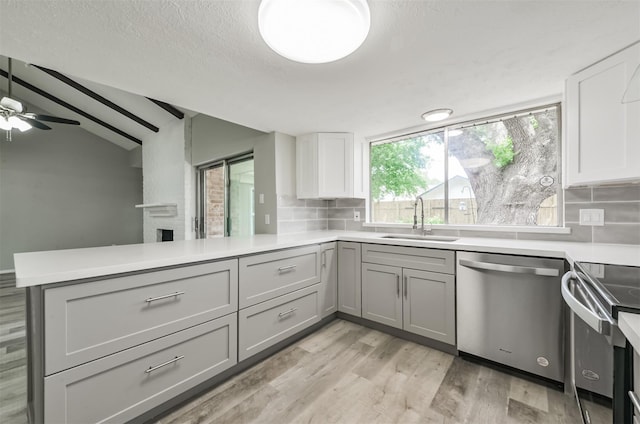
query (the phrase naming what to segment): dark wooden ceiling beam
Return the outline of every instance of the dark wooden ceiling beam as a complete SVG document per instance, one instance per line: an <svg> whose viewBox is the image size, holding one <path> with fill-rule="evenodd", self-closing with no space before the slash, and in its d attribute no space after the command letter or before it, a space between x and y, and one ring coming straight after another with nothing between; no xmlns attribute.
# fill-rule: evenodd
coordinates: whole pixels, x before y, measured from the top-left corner
<svg viewBox="0 0 640 424"><path fill-rule="evenodd" d="M13 75L12 81L43 97L60 105L94 122L142 146L142 141L139 139L97 118L92 115L45 91ZM8 79L8 73L2 69L0 69L0 75Z"/></svg>
<svg viewBox="0 0 640 424"><path fill-rule="evenodd" d="M36 65L31 65L46 73L52 77L70 86L106 106L116 111L137 123L156 133L159 131L159 128L145 120L123 108L90 89L57 71L46 68Z"/></svg>
<svg viewBox="0 0 640 424"><path fill-rule="evenodd" d="M174 116L179 119L183 119L184 117L184 113L173 106L167 103L147 97L147 99Z"/></svg>

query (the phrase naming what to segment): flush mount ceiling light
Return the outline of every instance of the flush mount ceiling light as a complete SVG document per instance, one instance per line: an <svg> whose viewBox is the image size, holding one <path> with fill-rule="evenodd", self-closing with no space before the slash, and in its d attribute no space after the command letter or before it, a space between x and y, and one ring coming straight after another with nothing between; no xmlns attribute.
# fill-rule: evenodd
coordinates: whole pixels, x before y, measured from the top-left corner
<svg viewBox="0 0 640 424"><path fill-rule="evenodd" d="M449 117L453 113L453 109L444 108L442 109L437 109L426 112L421 115L424 120L428 122L435 122L443 120Z"/></svg>
<svg viewBox="0 0 640 424"><path fill-rule="evenodd" d="M270 48L280 55L293 61L312 64L332 62L342 58L354 52L366 39L370 26L370 12L366 0L262 0L258 12L258 21L260 34Z"/></svg>

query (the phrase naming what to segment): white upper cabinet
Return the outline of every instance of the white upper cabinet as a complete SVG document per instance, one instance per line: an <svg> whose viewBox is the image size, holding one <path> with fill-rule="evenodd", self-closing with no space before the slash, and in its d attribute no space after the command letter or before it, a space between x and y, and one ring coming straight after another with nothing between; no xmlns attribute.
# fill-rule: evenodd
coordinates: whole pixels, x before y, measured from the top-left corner
<svg viewBox="0 0 640 424"><path fill-rule="evenodd" d="M364 197L363 170L363 143L359 141L354 141L354 135L350 133L314 133L296 137L296 169L297 173L296 190L298 199L326 199Z"/></svg>
<svg viewBox="0 0 640 424"><path fill-rule="evenodd" d="M640 65L640 42L639 42L569 77L566 83L566 125L565 176L565 186L570 186L605 183L640 181L640 101L622 103L623 96L635 71Z"/></svg>

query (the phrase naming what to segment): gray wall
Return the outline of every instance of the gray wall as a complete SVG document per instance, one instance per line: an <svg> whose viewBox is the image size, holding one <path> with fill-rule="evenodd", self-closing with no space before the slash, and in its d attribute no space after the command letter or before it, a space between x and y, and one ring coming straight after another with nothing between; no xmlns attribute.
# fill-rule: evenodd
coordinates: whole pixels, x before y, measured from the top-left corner
<svg viewBox="0 0 640 424"><path fill-rule="evenodd" d="M191 123L191 156L192 164L197 166L215 160L221 159L243 153L253 150L257 137L267 134L263 132L206 115L200 114L193 117Z"/></svg>
<svg viewBox="0 0 640 424"><path fill-rule="evenodd" d="M21 252L138 243L142 241L142 211L134 208L135 204L142 203L142 169L131 167L129 152L78 127L66 125L52 124L53 130L45 131L34 129L24 133L14 131L12 143L4 142L5 131L0 131L0 191L0 270L14 269L12 253Z"/></svg>
<svg viewBox="0 0 640 424"><path fill-rule="evenodd" d="M205 115L197 115L191 121L191 161L195 166L247 152L253 151L255 178L255 228L256 234L274 234L281 232L278 214L280 205L284 199L295 198L295 137L276 132L266 133ZM259 202L260 194L264 194L264 203ZM269 224L265 224L265 215L269 215Z"/></svg>

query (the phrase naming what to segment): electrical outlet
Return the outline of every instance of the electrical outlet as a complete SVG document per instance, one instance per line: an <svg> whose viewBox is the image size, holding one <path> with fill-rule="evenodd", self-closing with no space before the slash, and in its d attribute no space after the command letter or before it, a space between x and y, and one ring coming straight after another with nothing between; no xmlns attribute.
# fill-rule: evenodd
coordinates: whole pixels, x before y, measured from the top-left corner
<svg viewBox="0 0 640 424"><path fill-rule="evenodd" d="M265 225L270 225L270 216L269 214L265 214L264 216L265 220Z"/></svg>
<svg viewBox="0 0 640 424"><path fill-rule="evenodd" d="M604 226L604 209L579 209L579 221L580 225L593 226Z"/></svg>
<svg viewBox="0 0 640 424"><path fill-rule="evenodd" d="M264 204L264 193L260 193L259 196L259 204Z"/></svg>
<svg viewBox="0 0 640 424"><path fill-rule="evenodd" d="M360 220L360 212L356 210L355 212L354 210L354 220L355 222L359 222Z"/></svg>

